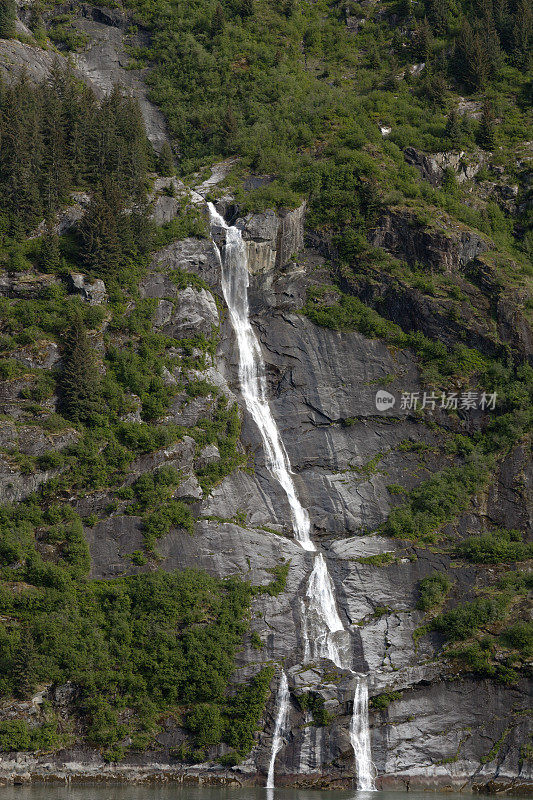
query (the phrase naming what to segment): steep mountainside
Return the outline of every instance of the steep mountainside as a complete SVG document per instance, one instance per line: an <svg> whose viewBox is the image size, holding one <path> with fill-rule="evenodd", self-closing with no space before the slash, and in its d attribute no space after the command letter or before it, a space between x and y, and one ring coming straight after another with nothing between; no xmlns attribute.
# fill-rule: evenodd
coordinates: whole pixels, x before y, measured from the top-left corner
<svg viewBox="0 0 533 800"><path fill-rule="evenodd" d="M361 785L361 756L354 752L354 720L368 728L377 787L532 790L531 696L533 519L531 449L532 342L530 51L533 19L528 1L308 3L275 0L131 3L111 8L82 3L14 4L0 0L0 415L0 779L4 781L88 777L265 784L277 727L282 736L274 765L276 784L329 788ZM226 301L230 225L249 270L249 317L260 345L268 405L288 458L298 501L309 514L311 538L323 558L340 627L325 632L331 657L326 657L309 587L318 554L296 542L287 493L279 484L243 385L242 351ZM280 719L280 674L288 678L287 718ZM210 225L209 201L227 221ZM369 715L355 699L368 687ZM343 650L342 660L331 656L331 642Z"/></svg>

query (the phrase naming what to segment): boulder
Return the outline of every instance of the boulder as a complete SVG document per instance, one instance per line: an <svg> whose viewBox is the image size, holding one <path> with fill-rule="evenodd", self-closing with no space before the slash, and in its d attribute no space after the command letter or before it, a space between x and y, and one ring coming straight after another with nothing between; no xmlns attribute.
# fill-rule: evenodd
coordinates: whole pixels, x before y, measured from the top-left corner
<svg viewBox="0 0 533 800"><path fill-rule="evenodd" d="M97 279L92 282L84 275L80 273L71 273L69 277L69 290L73 293L79 294L89 305L100 305L107 302L107 294L105 285L102 279Z"/></svg>

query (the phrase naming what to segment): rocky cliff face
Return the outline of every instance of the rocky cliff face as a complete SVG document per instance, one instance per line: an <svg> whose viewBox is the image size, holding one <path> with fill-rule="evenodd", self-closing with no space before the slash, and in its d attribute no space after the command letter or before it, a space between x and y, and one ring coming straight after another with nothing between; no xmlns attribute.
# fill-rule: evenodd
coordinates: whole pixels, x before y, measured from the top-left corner
<svg viewBox="0 0 533 800"><path fill-rule="evenodd" d="M321 264L317 253L310 252L279 270L271 253L268 268L253 276L250 294L254 325L260 337L268 375L271 404L294 469L297 487L328 560L343 622L352 634L352 663L355 671L369 671L371 697L394 692L387 707L370 713L373 756L382 787L448 786L517 785L531 777L521 753L527 737L527 685L519 684L511 688L450 673L438 659L439 641L435 634L417 639L413 635L425 617L416 607L418 582L438 568L453 573L457 599L469 599L476 579L475 567L457 567L447 556L364 533L381 524L396 501L387 487L394 484L410 489L441 466L440 446L445 430L421 424L415 413L398 409L377 413L374 398L378 387L396 393L422 389L415 359L409 351L391 351L383 344L352 332L341 333L317 327L299 313L309 278L305 259ZM218 452L197 453L190 439L141 459L132 466L131 479L166 463L190 474L180 489L198 505L199 517L194 536L173 530L158 544L163 569L203 568L219 576L242 575L256 583L268 583L274 565L290 563L286 587L278 597L263 596L254 601L252 626L264 643L264 650L245 649L240 655L237 678L243 678L271 659L287 668L291 691L290 734L277 759L278 781L304 786L352 785L354 773L353 755L348 735L354 679L326 662L304 665L299 603L312 565L310 557L292 540L286 498L267 470L257 430L241 406L243 422L242 444L253 453L254 470L231 473L205 498L193 474L194 459L217 459ZM184 240L158 252L140 293L158 300L154 324L168 335L181 337L192 330L207 332L221 321L215 300L220 294L219 266L209 240ZM473 506L458 527L483 531L487 517L506 526L531 526L531 510L527 490L519 494L513 486L517 473L529 470L526 451L519 447L502 466L486 501ZM140 519L117 512L87 531L94 578L111 577L146 569L134 566L125 555L143 547ZM61 756L2 763L2 773L63 774L67 768L87 776L104 768L95 753L75 752ZM263 726L250 759L226 773L206 766L201 774L232 782L264 782L270 750L275 690ZM240 401L233 335L224 317L219 349L201 376ZM129 758L113 772L137 780L160 774L182 780L185 770L167 755L179 732L161 736L163 772L146 758ZM211 399L176 397L168 420L187 425L210 410ZM309 691L321 698L329 718L325 728L300 708L297 697ZM27 495L46 474L6 479L5 499ZM212 289L178 289L168 276L175 269L196 272ZM86 515L106 507L110 497L98 493L81 501L80 513ZM39 443L17 428L19 450L38 453ZM276 253L293 251L295 233L290 230L287 243L278 235ZM248 217L246 230L262 237L263 221ZM367 556L390 554L381 566L362 562ZM66 446L65 433L53 442L59 448ZM12 284L6 291L30 291Z"/></svg>
<svg viewBox="0 0 533 800"><path fill-rule="evenodd" d="M409 490L455 459L442 450L450 424L436 412L429 421L398 405L385 412L376 410L375 394L380 387L395 395L424 391L417 362L411 351L394 349L353 331L340 332L318 327L301 313L308 285L325 269L319 250L304 249L304 206L289 212L236 216L249 250L251 319L262 344L272 409L290 458L300 499L309 512L315 535L327 557L344 626L351 632L352 669L369 673L371 697L390 697L387 704L376 704L370 716L373 759L382 788L522 786L533 778L523 749L528 740L528 685L522 680L511 687L459 673L438 658L441 642L438 634L415 635L426 619L417 606L419 581L441 569L453 576L453 603L471 599L478 576L475 566L459 565L445 554L372 534L398 502L398 488ZM259 596L253 601L252 627L265 646L259 650L247 645L238 656L237 681L271 660L287 669L291 693L290 732L277 759L278 782L311 787L353 786L355 765L348 732L354 692L354 676L325 662L304 664L300 609L312 560L292 539L286 497L266 468L260 438L240 398L235 341L221 302L220 266L209 239L184 239L157 252L139 295L157 301L153 325L176 340L220 326L219 348L194 375L239 403L243 427L239 448L250 453L251 469L233 471L207 495L199 485L194 468L221 458L213 444L198 451L191 437L138 459L132 466L129 481L164 464L174 466L185 476L177 495L193 503L198 520L193 536L173 528L158 544L162 569L202 568L217 576L241 575L257 584L268 584L274 566L289 564L286 586L277 597ZM497 331L482 319L467 322L472 344L494 354L507 342L521 361L531 355L530 333L519 310L520 298L492 292L491 272L482 259L487 246L481 235L444 225L427 230L398 208L382 218L371 235L372 242L405 259L455 274L477 269L477 287L470 283L471 300L490 314L493 302ZM201 780L264 784L273 733L275 682L255 749L245 763L224 771L216 762L186 768L171 754L184 733L170 723L159 737L159 752L130 756L120 765L104 765L98 753L76 750L52 756L5 758L0 764L3 777L64 775ZM526 442L519 444L498 467L494 481L455 524L458 535L486 530L487 523L532 531L531 466ZM403 295L385 280L360 282L359 295L386 308L390 318L449 343L461 340L465 326L446 315L446 305L405 287ZM144 571L152 566L135 566L127 555L143 548L141 521L118 508L85 533L91 552L91 578L104 578ZM120 74L125 19L104 10L98 19L83 16L78 25L91 36L91 45L77 59L77 68L104 91ZM65 448L76 436L74 431L36 436L27 426L3 423L0 446L31 456ZM0 500L7 501L26 497L52 474L44 470L27 477L4 455L0 461ZM178 392L164 421L189 426L213 412L213 395L193 397ZM52 277L9 276L0 282L2 296L25 297L54 282ZM156 145L164 136L163 120L147 100L137 74L128 71L130 87L140 94L149 134ZM1 413L17 418L23 379L0 382ZM43 342L38 352L21 351L14 357L50 370L59 358L52 343ZM91 304L105 303L105 290L74 274L70 289ZM84 517L107 508L111 498L106 492L96 492L79 500L77 509ZM208 286L179 288L170 275L175 270L196 274ZM297 700L308 692L320 700L327 717L317 718ZM26 46L15 42L1 48L6 58L12 48L13 63L24 64ZM68 716L70 699L67 686L50 700ZM167 370L164 380L176 385L180 372Z"/></svg>

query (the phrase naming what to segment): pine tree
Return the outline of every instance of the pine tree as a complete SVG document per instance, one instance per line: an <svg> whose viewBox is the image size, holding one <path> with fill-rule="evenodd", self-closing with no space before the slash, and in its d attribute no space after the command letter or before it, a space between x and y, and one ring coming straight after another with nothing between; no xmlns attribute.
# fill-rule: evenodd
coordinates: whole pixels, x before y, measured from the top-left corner
<svg viewBox="0 0 533 800"><path fill-rule="evenodd" d="M35 649L32 635L29 630L23 628L20 632L20 636L17 649L16 649L12 665L13 681L13 690L16 697L20 699L26 699L33 691L36 681L35 658Z"/></svg>
<svg viewBox="0 0 533 800"><path fill-rule="evenodd" d="M16 27L15 23L16 17L16 5L15 0L0 0L0 38L8 39L13 37L16 32Z"/></svg>
<svg viewBox="0 0 533 800"><path fill-rule="evenodd" d="M442 37L446 35L449 29L450 9L449 0L430 0L428 7L428 16L432 29L437 36Z"/></svg>
<svg viewBox="0 0 533 800"><path fill-rule="evenodd" d="M242 0L241 5L241 10L240 12L242 17L244 18L252 16L254 13L254 0Z"/></svg>
<svg viewBox="0 0 533 800"><path fill-rule="evenodd" d="M46 225L45 231L41 239L38 261L41 269L46 272L53 273L59 269L61 262L61 258L59 246L59 239L52 224L49 220Z"/></svg>
<svg viewBox="0 0 533 800"><path fill-rule="evenodd" d="M447 120L445 130L445 136L455 147L459 144L461 137L461 121L458 113L455 108L450 111Z"/></svg>
<svg viewBox="0 0 533 800"><path fill-rule="evenodd" d="M64 337L63 346L62 369L60 377L60 396L62 412L70 419L76 422L89 422L92 415L100 409L100 381L95 361L94 352L89 340L80 311L76 308L69 327Z"/></svg>
<svg viewBox="0 0 533 800"><path fill-rule="evenodd" d="M432 48L432 36L430 27L426 16L417 26L415 30L412 45L412 49L413 57L419 61L426 62L429 58Z"/></svg>
<svg viewBox="0 0 533 800"><path fill-rule="evenodd" d="M168 142L166 140L163 144L159 157L158 166L159 173L164 176L171 176L175 174L175 169L174 160L171 148Z"/></svg>
<svg viewBox="0 0 533 800"><path fill-rule="evenodd" d="M238 134L238 123L234 113L232 105L230 101L227 105L223 121L223 127L225 148L228 153L234 152L236 139Z"/></svg>
<svg viewBox="0 0 533 800"><path fill-rule="evenodd" d="M411 0L399 0L396 8L396 12L400 18L405 19L411 16L412 11L412 7Z"/></svg>
<svg viewBox="0 0 533 800"><path fill-rule="evenodd" d="M513 61L515 65L524 70L528 69L531 60L533 32L533 11L531 4L528 0L521 0L518 4L517 10L511 36L511 45Z"/></svg>
<svg viewBox="0 0 533 800"><path fill-rule="evenodd" d="M486 50L479 33L473 31L472 27L465 17L456 41L455 56L452 62L452 69L457 78L466 86L474 90L482 89L485 85L488 73L488 66Z"/></svg>
<svg viewBox="0 0 533 800"><path fill-rule="evenodd" d="M116 274L123 263L123 251L129 249L130 243L125 232L123 206L123 196L118 186L113 182L112 178L106 178L103 182L101 187L95 191L87 212L81 221L79 230L83 248L83 256L86 266L98 274Z"/></svg>
<svg viewBox="0 0 533 800"><path fill-rule="evenodd" d="M485 150L493 150L495 146L495 142L496 136L494 116L491 105L488 101L485 101L483 108L478 130L477 135L478 144Z"/></svg>
<svg viewBox="0 0 533 800"><path fill-rule="evenodd" d="M45 213L50 214L66 199L71 181L68 164L66 158L66 147L63 126L63 106L60 98L54 90L46 88L42 93L42 122L41 126L42 146L42 156L40 160L40 173L39 177L40 191Z"/></svg>
<svg viewBox="0 0 533 800"><path fill-rule="evenodd" d="M224 10L221 4L217 3L214 11L212 20L211 25L211 29L212 35L216 35L222 33L224 29L225 25L225 15Z"/></svg>

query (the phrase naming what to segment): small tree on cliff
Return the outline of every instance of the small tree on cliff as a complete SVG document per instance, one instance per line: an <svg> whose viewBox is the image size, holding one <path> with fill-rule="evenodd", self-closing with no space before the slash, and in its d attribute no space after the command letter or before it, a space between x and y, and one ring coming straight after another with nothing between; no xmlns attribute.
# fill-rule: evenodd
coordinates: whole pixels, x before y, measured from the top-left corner
<svg viewBox="0 0 533 800"><path fill-rule="evenodd" d="M0 38L10 38L14 36L16 32L15 19L16 21L16 5L15 0L0 0Z"/></svg>
<svg viewBox="0 0 533 800"><path fill-rule="evenodd" d="M94 352L89 340L80 311L76 309L64 338L62 363L63 367L60 378L61 407L64 415L76 422L89 422L92 415L100 410L100 382L95 360Z"/></svg>
<svg viewBox="0 0 533 800"><path fill-rule="evenodd" d="M449 114L446 122L445 133L446 137L454 146L458 145L461 138L462 131L461 126L461 122L459 114L454 107Z"/></svg>
<svg viewBox="0 0 533 800"><path fill-rule="evenodd" d="M159 157L159 171L162 176L171 176L175 174L175 168L173 155L169 144L165 141L162 147Z"/></svg>
<svg viewBox="0 0 533 800"><path fill-rule="evenodd" d="M477 134L477 140L479 145L484 149L489 150L493 150L495 146L495 136L496 136L494 116L491 105L487 99L484 103L481 117Z"/></svg>

